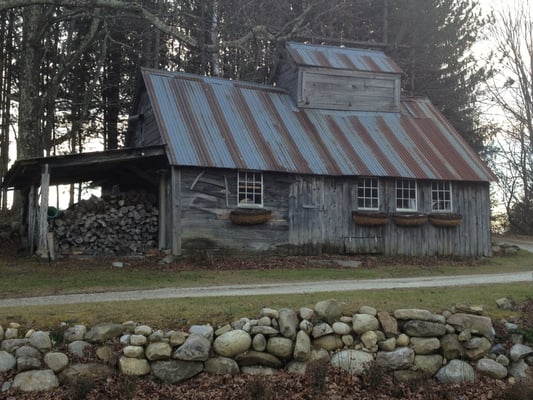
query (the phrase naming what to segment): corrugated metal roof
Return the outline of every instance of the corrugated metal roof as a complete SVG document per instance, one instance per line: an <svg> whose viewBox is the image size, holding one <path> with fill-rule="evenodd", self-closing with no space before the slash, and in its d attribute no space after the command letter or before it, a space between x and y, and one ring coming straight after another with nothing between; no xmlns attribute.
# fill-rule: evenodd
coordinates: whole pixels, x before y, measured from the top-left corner
<svg viewBox="0 0 533 400"><path fill-rule="evenodd" d="M401 112L395 113L299 109L285 91L269 86L192 75L143 69L143 75L164 141L169 146L170 162L176 165L240 169L337 176L354 175L446 180L489 181L496 180L492 173L428 99L417 98L402 101Z"/></svg>
<svg viewBox="0 0 533 400"><path fill-rule="evenodd" d="M319 67L360 71L401 74L403 70L390 58L380 51L368 50L333 46L313 45L292 42L286 43L286 48L294 61L299 65L304 66Z"/></svg>

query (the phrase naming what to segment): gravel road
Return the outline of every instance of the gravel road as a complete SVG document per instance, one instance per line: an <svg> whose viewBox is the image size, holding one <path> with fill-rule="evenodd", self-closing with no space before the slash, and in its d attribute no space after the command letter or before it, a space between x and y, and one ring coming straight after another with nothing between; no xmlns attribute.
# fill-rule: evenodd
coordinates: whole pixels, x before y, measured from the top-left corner
<svg viewBox="0 0 533 400"><path fill-rule="evenodd" d="M370 290L379 289L436 287L457 286L473 286L500 283L531 282L533 291L533 271L527 272L496 274L409 278L365 280L346 280L307 282L278 283L270 284L242 285L211 286L180 288L167 288L148 290L90 293L7 299L0 300L0 307L8 307L46 305L60 305L64 304L159 299L202 297L250 296L259 295L298 294L326 292Z"/></svg>

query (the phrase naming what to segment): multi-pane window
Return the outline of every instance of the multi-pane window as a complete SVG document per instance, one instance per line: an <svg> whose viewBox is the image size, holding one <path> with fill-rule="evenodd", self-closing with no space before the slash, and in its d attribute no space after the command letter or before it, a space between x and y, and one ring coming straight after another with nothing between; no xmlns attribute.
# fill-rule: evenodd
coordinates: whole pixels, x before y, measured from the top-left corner
<svg viewBox="0 0 533 400"><path fill-rule="evenodd" d="M357 203L358 209L366 209L377 210L379 207L379 194L378 179L374 178L363 178L358 181L357 192Z"/></svg>
<svg viewBox="0 0 533 400"><path fill-rule="evenodd" d="M260 172L238 171L238 178L237 186L238 190L238 207L263 207L263 176Z"/></svg>
<svg viewBox="0 0 533 400"><path fill-rule="evenodd" d="M432 211L452 211L451 182L442 182L432 182L431 196L432 202Z"/></svg>
<svg viewBox="0 0 533 400"><path fill-rule="evenodd" d="M400 211L417 211L417 186L416 181L412 180L396 180L396 209Z"/></svg>

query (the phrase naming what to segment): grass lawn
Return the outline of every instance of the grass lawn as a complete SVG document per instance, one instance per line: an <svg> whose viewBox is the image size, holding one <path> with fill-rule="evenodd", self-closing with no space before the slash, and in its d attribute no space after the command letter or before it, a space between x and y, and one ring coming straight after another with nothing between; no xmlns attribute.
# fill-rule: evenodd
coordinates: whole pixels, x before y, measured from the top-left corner
<svg viewBox="0 0 533 400"><path fill-rule="evenodd" d="M457 261L437 259L421 259L389 260L381 258L365 259L364 265L358 268L339 268L315 258L297 258L238 262L237 269L230 268L227 261L222 265L163 265L145 260L126 260L124 268L112 267L112 260L71 260L50 264L22 258L0 260L0 291L2 298L10 297L109 290L124 290L179 286L187 286L343 279L364 279L419 276L436 276L533 270L533 254L520 251L514 255L493 258L481 261ZM158 327L177 328L196 323L210 323L216 326L244 316L255 317L263 306L278 308L289 307L297 309L303 306L311 307L320 300L331 298L344 302L346 315L353 313L362 305L370 305L378 309L391 311L398 308L424 308L437 312L459 303L484 306L486 314L494 318L508 318L513 312L497 310L495 299L502 297L510 297L519 302L533 297L533 286L529 283L518 283L470 287L405 289L267 296L179 299L44 306L0 308L0 325L13 321L34 327L54 329L63 321L91 324L104 321L121 322L132 320Z"/></svg>

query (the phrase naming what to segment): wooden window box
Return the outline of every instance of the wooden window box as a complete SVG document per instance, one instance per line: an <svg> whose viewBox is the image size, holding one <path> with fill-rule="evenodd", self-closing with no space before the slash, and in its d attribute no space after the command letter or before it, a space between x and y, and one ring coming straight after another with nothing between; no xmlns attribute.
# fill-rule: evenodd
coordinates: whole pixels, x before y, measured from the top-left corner
<svg viewBox="0 0 533 400"><path fill-rule="evenodd" d="M381 212L373 211L352 211L352 218L355 223L359 225L366 226L379 226L387 224L389 220L389 215L385 213Z"/></svg>
<svg viewBox="0 0 533 400"><path fill-rule="evenodd" d="M428 222L428 217L426 214L418 213L398 213L394 214L392 218L395 224L399 226L412 227L424 225Z"/></svg>
<svg viewBox="0 0 533 400"><path fill-rule="evenodd" d="M463 218L461 214L451 213L434 213L430 214L428 218L430 223L435 226L444 227L453 227L457 226L461 224Z"/></svg>
<svg viewBox="0 0 533 400"><path fill-rule="evenodd" d="M262 209L254 208L240 208L230 211L229 218L232 223L239 225L254 225L263 224L269 221L271 217L271 210Z"/></svg>

